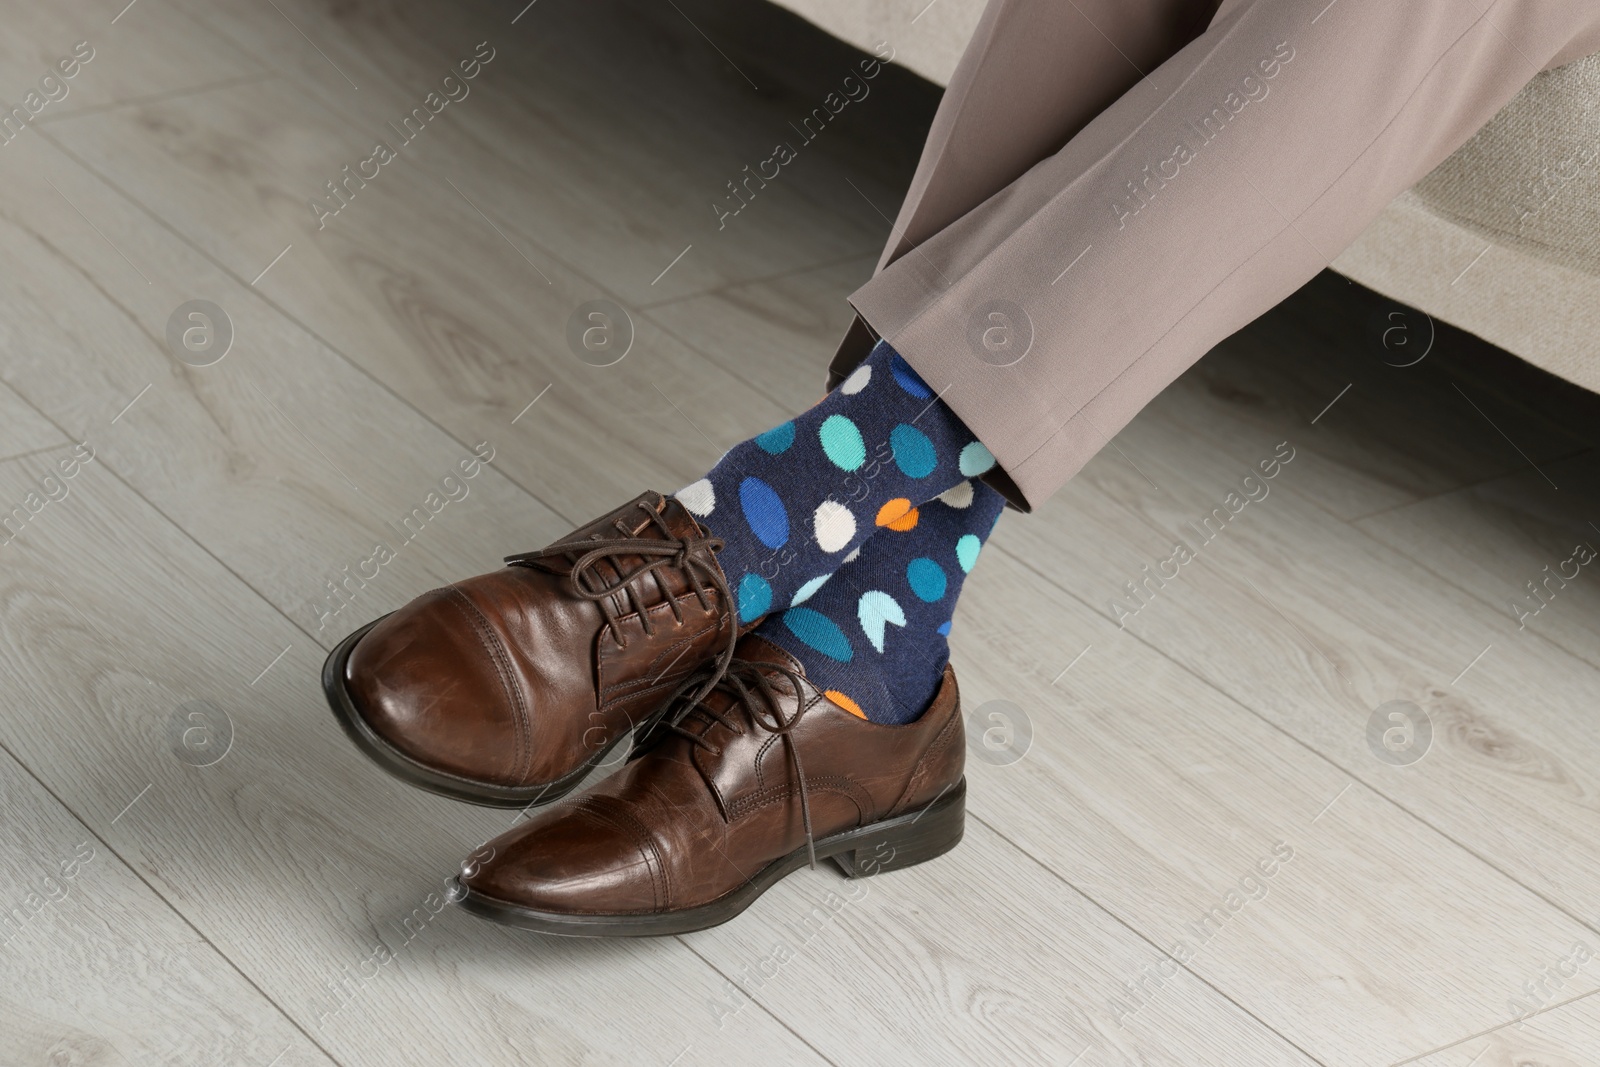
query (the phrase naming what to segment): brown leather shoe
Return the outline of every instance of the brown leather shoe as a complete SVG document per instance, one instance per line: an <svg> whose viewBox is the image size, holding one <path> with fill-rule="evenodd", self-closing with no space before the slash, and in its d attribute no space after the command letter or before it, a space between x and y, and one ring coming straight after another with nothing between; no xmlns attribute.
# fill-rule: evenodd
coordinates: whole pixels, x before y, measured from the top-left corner
<svg viewBox="0 0 1600 1067"><path fill-rule="evenodd" d="M451 895L467 910L495 921L548 933L584 936L674 935L720 924L737 915L778 880L818 858L829 858L851 878L914 865L949 851L962 839L964 815L964 734L954 673L947 666L942 685L922 718L900 726L870 723L833 704L805 680L802 665L760 636L744 637L726 674L703 701L680 697L622 771L485 844L464 866Z"/></svg>
<svg viewBox="0 0 1600 1067"><path fill-rule="evenodd" d="M431 591L352 634L331 652L323 669L323 684L335 714L355 743L381 766L412 784L452 797L487 805L518 806L553 801L572 789L630 730L648 720L686 676L731 657L739 631L725 577L714 555L721 545L673 498L650 492L542 550L506 558L507 568Z"/></svg>

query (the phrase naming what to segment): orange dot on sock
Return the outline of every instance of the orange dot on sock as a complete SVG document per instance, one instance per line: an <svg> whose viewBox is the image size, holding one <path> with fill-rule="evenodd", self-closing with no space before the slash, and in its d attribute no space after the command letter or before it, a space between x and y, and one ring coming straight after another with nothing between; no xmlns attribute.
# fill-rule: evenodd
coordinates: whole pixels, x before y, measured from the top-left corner
<svg viewBox="0 0 1600 1067"><path fill-rule="evenodd" d="M911 530L916 526L919 516L918 511L907 498L896 498L885 503L879 510L875 519L875 525L902 532Z"/></svg>
<svg viewBox="0 0 1600 1067"><path fill-rule="evenodd" d="M862 719L867 718L857 703L843 693L832 689L824 691L825 697L845 710Z"/></svg>

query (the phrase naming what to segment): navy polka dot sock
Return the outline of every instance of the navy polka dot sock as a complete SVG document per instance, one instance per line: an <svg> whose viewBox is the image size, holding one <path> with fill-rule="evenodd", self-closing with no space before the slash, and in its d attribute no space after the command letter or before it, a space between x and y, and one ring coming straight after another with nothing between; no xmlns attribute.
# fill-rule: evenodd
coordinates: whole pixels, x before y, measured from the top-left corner
<svg viewBox="0 0 1600 1067"><path fill-rule="evenodd" d="M726 544L717 557L735 593L740 620L747 623L773 611L782 611L814 591L877 529L907 516L915 502L927 500L994 466L994 457L891 347L880 340L869 356L843 383L809 411L729 450L706 476L674 494L680 502Z"/></svg>
<svg viewBox="0 0 1600 1067"><path fill-rule="evenodd" d="M949 654L947 641L953 611L963 583L1005 505L1000 494L978 481L964 481L934 500L908 511L899 521L874 534L855 557L800 603L768 618L754 631L793 654L806 668L807 677L835 703L872 722L896 724L912 721L923 713L937 689Z"/></svg>

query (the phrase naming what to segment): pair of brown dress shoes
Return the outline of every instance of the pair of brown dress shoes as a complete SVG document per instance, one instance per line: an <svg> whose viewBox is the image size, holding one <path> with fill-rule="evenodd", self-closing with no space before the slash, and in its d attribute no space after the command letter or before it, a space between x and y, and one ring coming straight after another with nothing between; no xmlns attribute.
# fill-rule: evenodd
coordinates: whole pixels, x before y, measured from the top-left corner
<svg viewBox="0 0 1600 1067"><path fill-rule="evenodd" d="M720 545L675 499L650 492L542 550L508 558L507 568L430 592L348 636L328 657L322 681L335 714L356 744L387 771L425 789L478 804L543 809L473 853L458 875L457 899L467 910L496 921L554 934L633 937L681 933L726 922L785 875L825 857L854 878L930 860L958 844L964 823L964 734L955 679L949 667L928 711L909 725L875 725L834 704L806 680L802 664L737 622L728 582L715 556ZM623 768L584 792L571 795L585 776L631 733L635 747Z"/></svg>

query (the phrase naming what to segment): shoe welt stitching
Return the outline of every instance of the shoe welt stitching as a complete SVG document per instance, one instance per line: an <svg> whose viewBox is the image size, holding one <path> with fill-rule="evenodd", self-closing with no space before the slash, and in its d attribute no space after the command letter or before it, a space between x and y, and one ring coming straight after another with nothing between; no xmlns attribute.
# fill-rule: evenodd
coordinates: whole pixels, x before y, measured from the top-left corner
<svg viewBox="0 0 1600 1067"><path fill-rule="evenodd" d="M852 779L844 776L830 776L821 778L807 778L808 793L827 792L844 795L857 806L861 824L877 821L877 807L870 793ZM730 820L741 818L759 808L774 802L792 799L798 792L794 784L786 783L785 785L768 787L742 797L729 808Z"/></svg>
<svg viewBox="0 0 1600 1067"><path fill-rule="evenodd" d="M515 682L506 650L481 609L457 587L452 586L445 589L472 623L480 642L495 664L503 689L513 708L513 724L517 734L517 758L516 771L510 784L516 785L524 782L530 770L532 758L532 728L520 688Z"/></svg>
<svg viewBox="0 0 1600 1067"><path fill-rule="evenodd" d="M634 836L652 876L652 893L656 900L656 910L661 911L669 908L671 897L670 874L653 835L645 825L619 805L603 803L612 799L606 796L584 795L574 805L574 811L584 812L597 819Z"/></svg>

